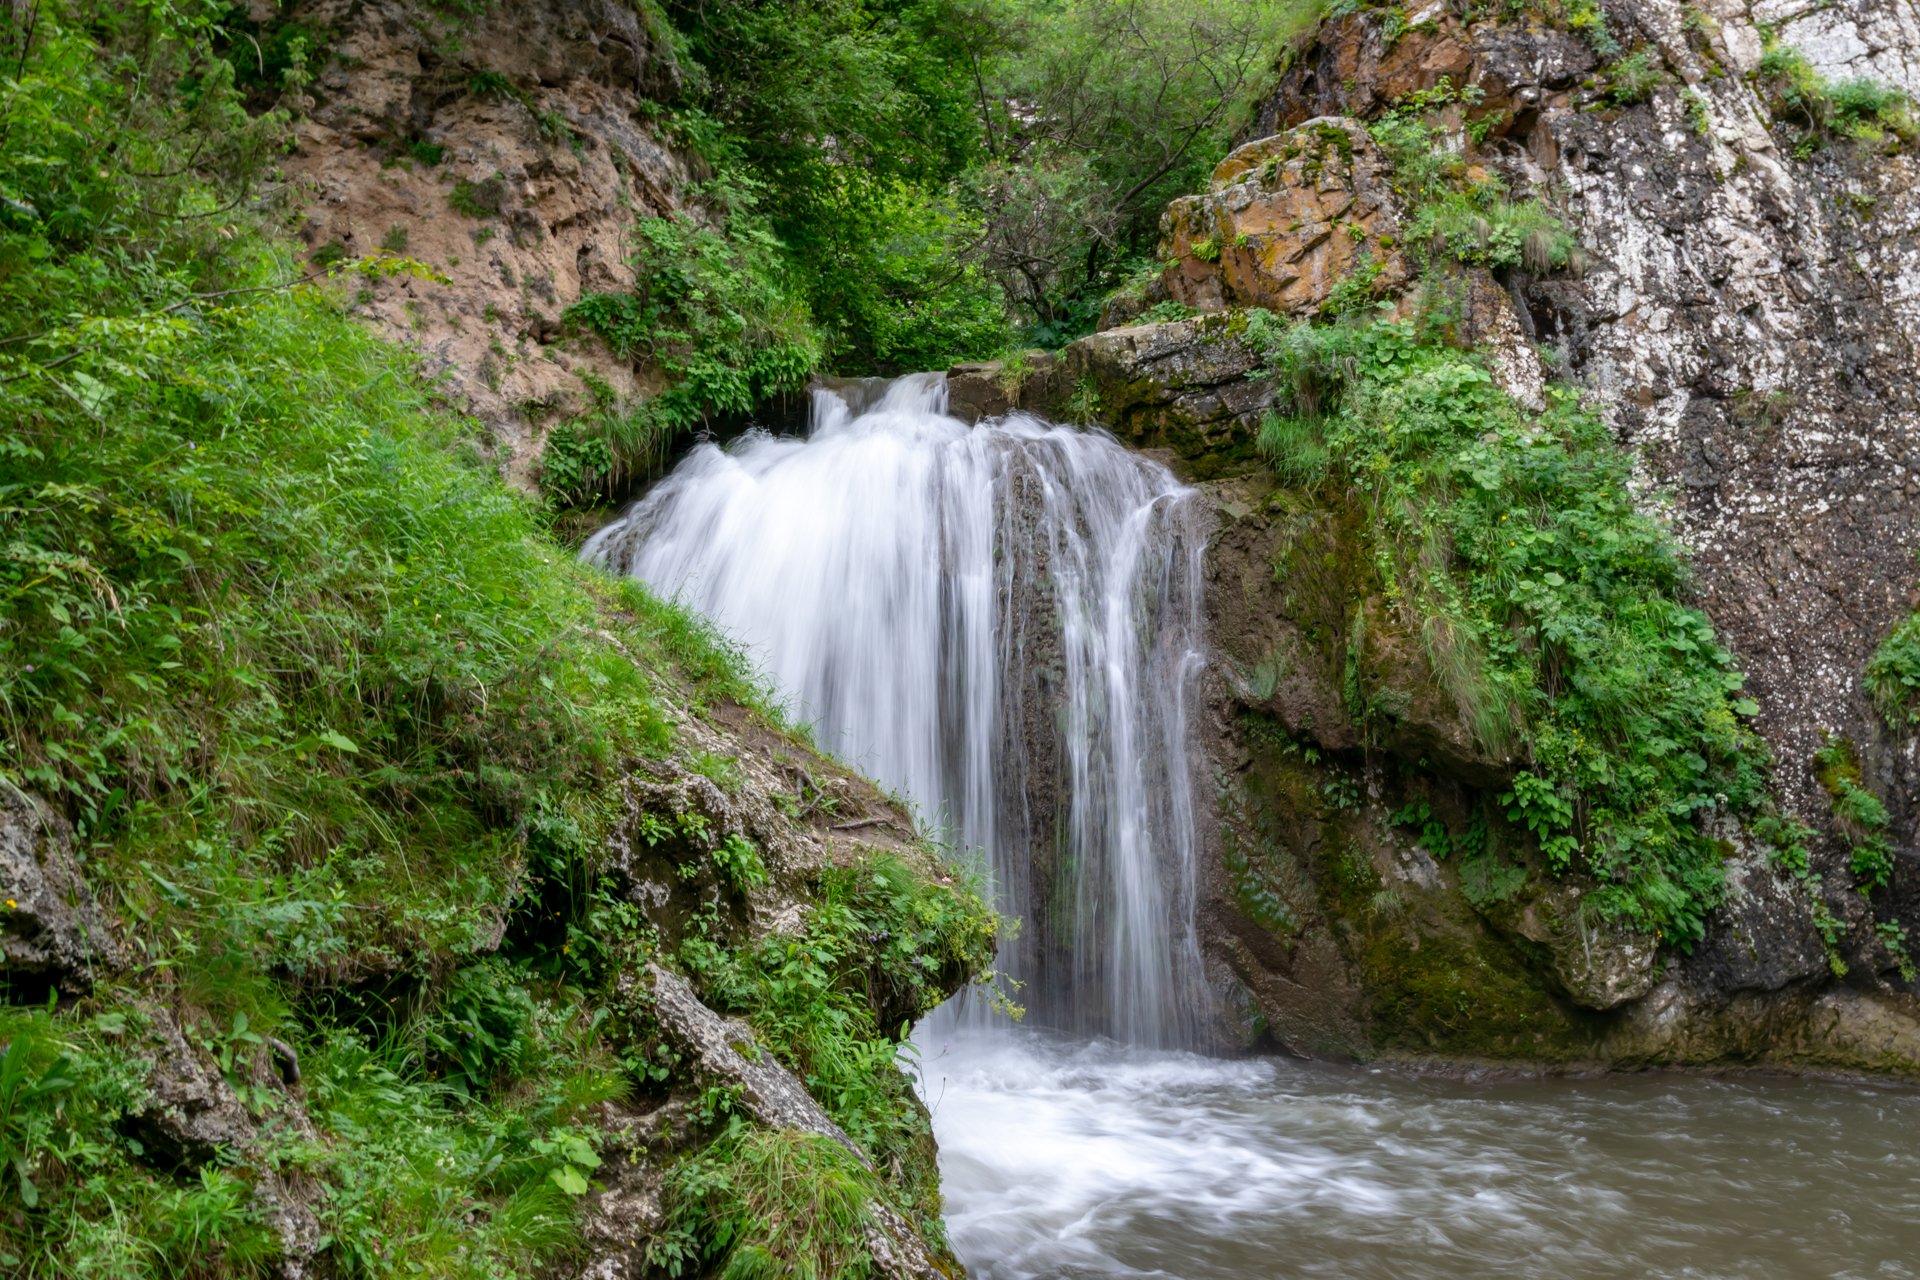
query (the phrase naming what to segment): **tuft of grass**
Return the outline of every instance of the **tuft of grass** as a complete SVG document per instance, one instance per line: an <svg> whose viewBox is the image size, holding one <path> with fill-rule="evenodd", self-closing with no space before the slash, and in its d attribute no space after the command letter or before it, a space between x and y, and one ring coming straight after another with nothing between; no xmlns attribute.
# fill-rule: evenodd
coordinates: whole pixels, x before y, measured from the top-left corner
<svg viewBox="0 0 1920 1280"><path fill-rule="evenodd" d="M1659 61L1650 49L1642 49L1610 66L1604 74L1608 84L1607 97L1616 106L1631 106L1648 101L1666 78Z"/></svg>
<svg viewBox="0 0 1920 1280"><path fill-rule="evenodd" d="M1865 685L1877 708L1890 727L1907 730L1920 723L1920 613L1914 613L1900 621L1879 645L1865 669Z"/></svg>
<svg viewBox="0 0 1920 1280"><path fill-rule="evenodd" d="M1838 83L1827 82L1800 51L1781 44L1771 34L1763 33L1766 49L1752 77L1768 95L1775 116L1797 124L1805 131L1795 154L1806 154L1830 138L1842 137L1864 142L1911 143L1920 138L1920 121L1916 121L1911 101L1901 92L1866 77Z"/></svg>
<svg viewBox="0 0 1920 1280"><path fill-rule="evenodd" d="M649 1261L675 1276L704 1273L739 1280L854 1280L875 1274L865 1235L873 1220L872 1205L879 1193L875 1178L851 1153L829 1138L799 1132L740 1129L675 1169L665 1191L670 1205L667 1229L649 1249Z"/></svg>

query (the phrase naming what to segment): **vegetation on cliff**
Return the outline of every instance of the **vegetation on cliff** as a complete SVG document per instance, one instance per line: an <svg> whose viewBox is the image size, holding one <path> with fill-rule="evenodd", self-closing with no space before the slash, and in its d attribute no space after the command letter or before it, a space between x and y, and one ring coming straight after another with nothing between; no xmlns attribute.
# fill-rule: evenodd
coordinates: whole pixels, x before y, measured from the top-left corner
<svg viewBox="0 0 1920 1280"><path fill-rule="evenodd" d="M1363 504L1366 547L1390 602L1421 638L1428 660L1490 757L1520 763L1500 801L1508 818L1532 832L1553 872L1581 868L1601 882L1595 901L1603 913L1688 946L1698 938L1723 889L1722 850L1707 825L1714 814L1749 812L1765 787L1767 751L1743 719L1758 710L1741 692L1744 679L1701 612L1683 603L1684 567L1671 532L1637 510L1629 485L1629 461L1575 393L1551 387L1545 413L1528 413L1500 388L1478 358L1445 342L1444 317L1283 327L1260 315L1253 324L1288 395L1287 411L1267 418L1260 447L1282 477L1331 501ZM1356 690L1354 713L1379 714Z"/></svg>
<svg viewBox="0 0 1920 1280"><path fill-rule="evenodd" d="M919 853L806 873L823 906L788 956L731 925L724 910L765 881L764 850L683 830L684 880L715 895L674 948L610 877L607 837L635 816L623 782L635 769L680 769L687 719L727 705L777 736L777 713L701 623L570 562L529 504L459 453L465 428L397 354L345 318L326 279L303 278L273 238L266 180L286 119L248 111L211 7L191 3L133 6L42 3L6 29L0 127L0 790L64 832L124 954L89 973L0 970L0 1271L23 1276L257 1275L286 1257L321 1254L339 1275L526 1276L580 1250L580 1208L600 1171L606 1108L645 1110L692 1078L619 980L656 953L706 976L720 1001L765 1024L775 1053L815 1084L829 1113L895 1173L849 1175L857 1199L885 1196L937 1240L926 1125L894 1062L899 1026L988 961L994 922L976 894L936 876ZM748 1244L784 1247L788 1224L758 1201L722 1220L690 1201L678 1218L676 1272ZM754 1146L719 1101L697 1125L692 1158L750 1176ZM385 254L332 267L335 275L425 270Z"/></svg>

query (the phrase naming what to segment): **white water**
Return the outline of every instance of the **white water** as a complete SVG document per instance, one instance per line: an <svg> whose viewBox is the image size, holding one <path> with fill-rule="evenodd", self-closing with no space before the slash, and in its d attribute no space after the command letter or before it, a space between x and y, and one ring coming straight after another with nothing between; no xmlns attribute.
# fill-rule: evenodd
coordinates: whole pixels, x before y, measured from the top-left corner
<svg viewBox="0 0 1920 1280"><path fill-rule="evenodd" d="M1025 935L1001 962L1026 979L1031 1018L1072 1036L942 1016L919 1029L920 1079L939 1141L951 1241L976 1280L1148 1277L1206 1280L1324 1277L1406 1280L1476 1277L1920 1278L1919 1097L1831 1085L1651 1077L1480 1086L1286 1062L1217 1060L1148 1046L1195 1044L1205 1014L1191 916L1195 813L1185 719L1199 655L1200 542L1185 494L1165 471L1099 436L1020 418L971 430L945 415L939 378L895 382L872 405L821 395L808 439L750 435L725 450L706 444L588 548L588 555L688 601L744 643L827 747L911 797L966 843L990 851L1006 909L1029 918Z"/></svg>
<svg viewBox="0 0 1920 1280"><path fill-rule="evenodd" d="M685 602L744 644L825 747L912 799L962 846L987 852L1003 910L1026 919L1022 937L1002 954L1037 1022L1140 1044L1195 1044L1207 1013L1192 919L1196 821L1186 712L1199 668L1200 537L1188 494L1162 466L1127 452L1105 435L1019 417L971 428L946 415L944 378L924 375L891 382L870 406L818 390L808 437L750 434L726 449L703 443L623 518L591 539L584 554Z"/></svg>
<svg viewBox="0 0 1920 1280"><path fill-rule="evenodd" d="M939 1140L950 1239L975 1280L1057 1280L1114 1277L1178 1280L1464 1280L1491 1276L1541 1280L1920 1278L1920 1095L1817 1081L1648 1075L1478 1084L1283 1060L1226 1060L1031 1034L925 1041L920 1071Z"/></svg>

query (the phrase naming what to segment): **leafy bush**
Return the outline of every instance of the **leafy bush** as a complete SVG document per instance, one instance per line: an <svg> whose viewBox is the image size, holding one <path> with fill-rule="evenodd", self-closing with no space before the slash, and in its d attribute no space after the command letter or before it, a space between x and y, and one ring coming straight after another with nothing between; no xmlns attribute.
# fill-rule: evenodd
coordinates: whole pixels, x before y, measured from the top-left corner
<svg viewBox="0 0 1920 1280"><path fill-rule="evenodd" d="M587 294L565 311L566 322L599 335L618 356L646 359L669 378L667 389L625 412L605 412L571 425L551 468L541 479L546 492L564 500L581 501L597 487L609 490L636 470L661 457L671 438L718 415L742 415L773 394L798 388L820 360L820 338L793 289L771 233L749 214L738 214L723 233L682 218L643 217L635 225L635 294Z"/></svg>
<svg viewBox="0 0 1920 1280"><path fill-rule="evenodd" d="M1257 312L1247 332L1269 348L1271 365L1292 399L1292 412L1263 426L1261 440L1290 484L1320 484L1329 500L1358 503L1365 514L1366 547L1390 601L1425 644L1433 668L1491 754L1518 752L1523 764L1503 800L1513 821L1531 830L1555 873L1581 866L1602 883L1595 900L1607 914L1689 946L1722 890L1721 851L1701 825L1709 813L1747 811L1762 795L1768 754L1742 720L1758 708L1739 693L1744 680L1701 612L1682 603L1684 571L1672 534L1637 511L1628 487L1629 464L1598 419L1569 392L1551 390L1548 411L1532 418L1501 392L1475 356L1448 347L1412 322L1289 328Z"/></svg>
<svg viewBox="0 0 1920 1280"><path fill-rule="evenodd" d="M1779 43L1767 34L1762 58L1753 76L1770 95L1775 116L1796 121L1807 130L1799 149L1803 154L1828 137L1837 136L1875 142L1891 134L1898 142L1911 142L1920 137L1920 123L1914 119L1911 102L1900 92L1865 77L1834 84L1825 81L1801 52Z"/></svg>
<svg viewBox="0 0 1920 1280"><path fill-rule="evenodd" d="M1877 707L1890 726L1901 728L1920 724L1920 614L1912 614L1900 622L1879 645L1866 667L1865 684Z"/></svg>

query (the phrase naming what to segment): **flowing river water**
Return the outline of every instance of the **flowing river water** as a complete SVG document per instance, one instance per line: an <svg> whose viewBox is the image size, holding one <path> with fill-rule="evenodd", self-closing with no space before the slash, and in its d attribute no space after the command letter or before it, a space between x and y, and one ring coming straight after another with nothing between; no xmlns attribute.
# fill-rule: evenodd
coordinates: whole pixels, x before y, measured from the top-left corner
<svg viewBox="0 0 1920 1280"><path fill-rule="evenodd" d="M741 642L823 745L909 797L954 846L982 852L1003 912L1025 919L999 964L1024 982L1029 1025L1017 1028L962 997L919 1027L914 1068L935 1122L953 1247L978 1280L1126 1277L1233 1280L1273 1277L1920 1277L1920 1095L1835 1083L1666 1076L1472 1084L1355 1068L1199 1055L1209 1010L1191 918L1200 769L1188 722L1204 652L1199 599L1203 537L1191 497L1166 470L1104 436L1019 417L970 429L946 415L942 379L928 375L817 393L807 437L749 434L726 449L705 443L586 548L586 556L689 603Z"/></svg>

